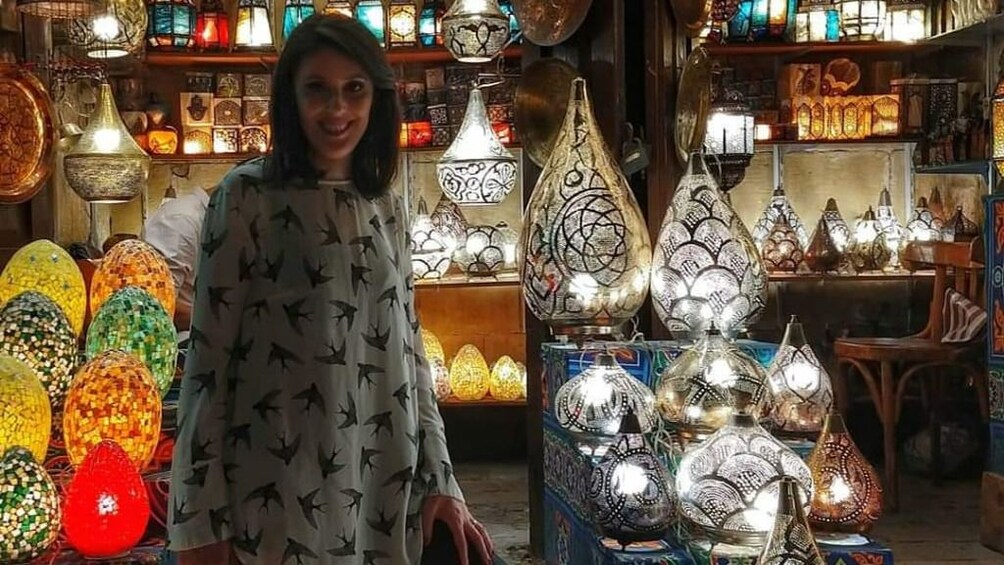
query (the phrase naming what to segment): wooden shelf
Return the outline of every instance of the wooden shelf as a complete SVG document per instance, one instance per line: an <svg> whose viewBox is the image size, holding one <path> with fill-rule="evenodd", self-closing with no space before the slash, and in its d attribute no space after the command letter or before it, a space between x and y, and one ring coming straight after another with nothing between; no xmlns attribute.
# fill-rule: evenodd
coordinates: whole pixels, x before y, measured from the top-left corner
<svg viewBox="0 0 1004 565"><path fill-rule="evenodd" d="M250 154L233 153L231 154L150 154L153 164L159 165L182 164L202 164L235 163L265 155L256 153ZM402 148L400 153L407 154L441 153L446 150L447 146ZM522 149L519 143L505 145L509 149Z"/></svg>
<svg viewBox="0 0 1004 565"><path fill-rule="evenodd" d="M913 143L921 140L917 138L891 137L874 137L873 138L842 140L774 140L756 141L755 146L825 146L858 145L874 145L879 144L883 145Z"/></svg>
<svg viewBox="0 0 1004 565"><path fill-rule="evenodd" d="M452 396L444 401L438 401L439 408L456 407L526 407L527 403L526 399L507 401L497 400L489 397L475 401L466 401L460 400Z"/></svg>
<svg viewBox="0 0 1004 565"><path fill-rule="evenodd" d="M493 286L511 286L521 284L518 272L504 272L492 277L469 277L463 274L449 274L439 279L417 280L415 284L419 287L470 287Z"/></svg>
<svg viewBox="0 0 1004 565"><path fill-rule="evenodd" d="M929 45L942 46L985 47L988 41L998 34L1004 33L1004 14L993 16L982 22L962 28L936 35L926 39L922 43Z"/></svg>
<svg viewBox="0 0 1004 565"><path fill-rule="evenodd" d="M916 44L899 42L873 41L864 41L860 42L818 42L796 43L749 43L705 44L704 46L712 57L781 56L795 57L811 54L839 54L843 55L858 54L908 52L916 49Z"/></svg>
<svg viewBox="0 0 1004 565"><path fill-rule="evenodd" d="M275 52L238 51L221 53L173 52L159 52L153 51L146 54L144 60L149 66L170 67L255 66L259 65L274 66L278 60L279 54ZM454 61L452 55L444 48L411 48L388 50L387 55L390 64L425 63L448 63ZM519 58L522 54L521 46L515 45L506 49L504 53L505 58Z"/></svg>
<svg viewBox="0 0 1004 565"><path fill-rule="evenodd" d="M939 165L933 165L919 166L914 168L915 174L922 175L945 174L966 174L979 175L985 177L989 174L990 161L985 160L968 161Z"/></svg>
<svg viewBox="0 0 1004 565"><path fill-rule="evenodd" d="M834 281L860 282L865 281L903 281L934 278L934 271L918 271L914 272L899 270L900 271L877 272L869 272L853 274L823 273L808 273L804 274L782 273L768 273L768 282L811 282Z"/></svg>

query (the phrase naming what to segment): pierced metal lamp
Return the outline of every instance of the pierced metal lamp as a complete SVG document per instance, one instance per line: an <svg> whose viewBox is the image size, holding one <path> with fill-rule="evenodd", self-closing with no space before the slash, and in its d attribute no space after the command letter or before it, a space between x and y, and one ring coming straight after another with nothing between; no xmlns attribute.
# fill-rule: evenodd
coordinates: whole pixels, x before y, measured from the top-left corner
<svg viewBox="0 0 1004 565"><path fill-rule="evenodd" d="M869 207L855 226L855 233L853 241L847 250L847 254L856 271L860 272L867 271L881 270L890 262L891 252L871 207Z"/></svg>
<svg viewBox="0 0 1004 565"><path fill-rule="evenodd" d="M943 222L935 216L928 206L928 202L925 197L921 197L914 208L911 220L907 225L906 231L908 241L940 241L942 237Z"/></svg>
<svg viewBox="0 0 1004 565"><path fill-rule="evenodd" d="M492 60L503 48L509 39L509 19L501 10L496 0L454 0L442 19L443 38L445 46L457 61L468 63L483 63Z"/></svg>
<svg viewBox="0 0 1004 565"><path fill-rule="evenodd" d="M891 197L887 188L883 188L880 194L878 205L875 212L877 221L891 255L889 265L896 267L900 266L899 255L900 247L906 242L906 231L898 220L891 202Z"/></svg>
<svg viewBox="0 0 1004 565"><path fill-rule="evenodd" d="M822 217L825 223L835 247L842 253L846 250L852 241L852 234L847 224L842 217L834 198L829 198L823 211Z"/></svg>
<svg viewBox="0 0 1004 565"><path fill-rule="evenodd" d="M800 243L796 232L788 222L787 217L782 214L777 219L761 248L761 256L767 271L772 272L796 272L804 259L804 250Z"/></svg>
<svg viewBox="0 0 1004 565"><path fill-rule="evenodd" d="M143 49L149 21L148 9L142 0L105 0L97 3L99 8L86 17L70 20L66 28L67 37L71 43L83 49L89 58L108 59L141 54Z"/></svg>
<svg viewBox="0 0 1004 565"><path fill-rule="evenodd" d="M460 207L443 193L440 199L432 213L431 218L433 225L442 237L451 256L457 248L464 245L466 241L466 234L468 223Z"/></svg>
<svg viewBox="0 0 1004 565"><path fill-rule="evenodd" d="M825 562L816 543L804 510L804 501L797 481L790 477L783 477L780 482L780 489L774 523L763 549L757 561L757 565L825 565Z"/></svg>
<svg viewBox="0 0 1004 565"><path fill-rule="evenodd" d="M799 242L804 250L809 244L809 235L800 217L795 211L782 186L778 185L773 192L771 198L751 232L751 234L758 249L762 249L763 244L778 218L782 213L786 218L788 223L795 231Z"/></svg>
<svg viewBox="0 0 1004 565"><path fill-rule="evenodd" d="M457 248L453 258L463 271L470 276L493 276L501 271L515 267L516 233L503 222L495 226L487 225L473 226L467 229L465 244Z"/></svg>
<svg viewBox="0 0 1004 565"><path fill-rule="evenodd" d="M414 275L419 279L433 279L440 278L446 274L449 269L452 244L443 233L436 229L432 219L428 213L424 199L420 199L417 213L412 221L411 232L411 260Z"/></svg>
<svg viewBox="0 0 1004 565"><path fill-rule="evenodd" d="M826 416L832 408L833 396L831 379L805 338L803 327L797 316L791 316L781 343L767 372L772 398L771 418L781 432L795 434L813 434L821 429Z"/></svg>
<svg viewBox="0 0 1004 565"><path fill-rule="evenodd" d="M827 417L823 430L807 461L815 486L809 519L813 526L822 531L852 532L863 533L868 531L881 514L883 502L882 487L876 472L854 443L839 413L831 412Z"/></svg>
<svg viewBox="0 0 1004 565"><path fill-rule="evenodd" d="M738 91L722 83L720 77L716 95L709 111L703 146L707 164L720 189L726 193L740 183L743 179L754 153L754 139L755 135L754 115Z"/></svg>

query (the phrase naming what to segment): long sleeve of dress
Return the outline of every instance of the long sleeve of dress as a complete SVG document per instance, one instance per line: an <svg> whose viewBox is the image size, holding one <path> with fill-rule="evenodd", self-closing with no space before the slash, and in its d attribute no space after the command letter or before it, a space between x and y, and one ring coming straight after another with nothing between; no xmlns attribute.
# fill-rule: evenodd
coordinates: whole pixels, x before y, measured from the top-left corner
<svg viewBox="0 0 1004 565"><path fill-rule="evenodd" d="M249 228L239 212L242 188L235 173L225 178L211 199L203 226L196 284L190 345L181 388L178 419L180 423L173 454L168 531L171 550L180 551L204 546L233 537L230 501L228 497L228 470L224 465L225 436L232 409L229 392L238 380L237 368L252 346L241 339L241 317L248 285L244 275L249 258L255 255Z"/></svg>

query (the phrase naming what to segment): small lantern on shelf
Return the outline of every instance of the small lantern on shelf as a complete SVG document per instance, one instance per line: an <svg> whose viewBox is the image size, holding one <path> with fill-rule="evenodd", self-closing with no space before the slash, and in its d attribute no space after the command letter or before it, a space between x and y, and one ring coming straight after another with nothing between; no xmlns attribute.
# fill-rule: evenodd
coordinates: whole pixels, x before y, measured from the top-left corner
<svg viewBox="0 0 1004 565"><path fill-rule="evenodd" d="M442 19L444 45L454 58L461 62L470 63L482 63L490 61L499 54L509 39L510 26L509 19L500 9L496 0L454 0Z"/></svg>
<svg viewBox="0 0 1004 565"><path fill-rule="evenodd" d="M237 6L237 12L234 43L235 48L239 50L269 50L273 48L273 41L270 16L270 8L267 0L239 0Z"/></svg>
<svg viewBox="0 0 1004 565"><path fill-rule="evenodd" d="M895 41L911 43L925 39L928 33L927 24L927 7L925 1L913 0L887 0L887 16L883 38L887 41Z"/></svg>
<svg viewBox="0 0 1004 565"><path fill-rule="evenodd" d="M826 416L832 408L833 395L830 377L819 361L805 337L802 324L796 316L791 316L782 341L766 374L772 394L772 418L782 433L794 434L814 434L821 429Z"/></svg>
<svg viewBox="0 0 1004 565"><path fill-rule="evenodd" d="M221 0L202 0L196 19L195 47L203 51L226 51L230 48L229 17L222 4Z"/></svg>
<svg viewBox="0 0 1004 565"><path fill-rule="evenodd" d="M50 475L28 450L18 445L5 450L0 466L0 515L0 563L20 563L29 562L38 557L58 539L61 523L60 496Z"/></svg>
<svg viewBox="0 0 1004 565"><path fill-rule="evenodd" d="M514 401L525 397L526 385L524 375L514 360L507 355L502 355L492 367L489 392L494 399L502 401Z"/></svg>
<svg viewBox="0 0 1004 565"><path fill-rule="evenodd" d="M805 252L804 260L809 269L815 272L824 273L838 270L842 259L842 253L837 247L827 226L824 215L818 220L816 229Z"/></svg>
<svg viewBox="0 0 1004 565"><path fill-rule="evenodd" d="M315 8L313 0L285 0L283 15L282 39L286 41L296 27L306 19L315 13Z"/></svg>
<svg viewBox="0 0 1004 565"><path fill-rule="evenodd" d="M515 253L517 234L503 222L495 226L486 225L472 226L467 229L465 244L457 249L454 255L454 259L463 271L470 276L495 276L498 272L515 267Z"/></svg>
<svg viewBox="0 0 1004 565"><path fill-rule="evenodd" d="M914 208L912 217L906 228L907 238L908 241L940 241L942 237L942 232L943 224L940 219L936 218L928 205L927 197L921 197Z"/></svg>
<svg viewBox="0 0 1004 565"><path fill-rule="evenodd" d="M718 81L717 93L709 111L703 146L706 161L711 165L710 169L721 190L726 193L741 182L754 153L754 115L739 92L725 85L721 76Z"/></svg>
<svg viewBox="0 0 1004 565"><path fill-rule="evenodd" d="M327 1L322 9L321 13L325 15L338 15L353 19L353 11L352 2L349 0L327 0Z"/></svg>
<svg viewBox="0 0 1004 565"><path fill-rule="evenodd" d="M835 198L829 198L826 203L822 216L830 236L837 250L843 253L848 247L852 240L850 229L842 217L839 210Z"/></svg>
<svg viewBox="0 0 1004 565"><path fill-rule="evenodd" d="M426 356L429 361L437 360L445 363L445 355L444 350L437 336L432 331L422 328L421 331L421 337Z"/></svg>
<svg viewBox="0 0 1004 565"><path fill-rule="evenodd" d="M20 248L10 259L0 275L0 305L4 305L16 296L26 291L35 291L51 299L65 314L75 335L80 335L87 309L87 289L81 272L70 255L61 247L46 239L39 239Z"/></svg>
<svg viewBox="0 0 1004 565"><path fill-rule="evenodd" d="M468 226L467 221L458 205L443 192L431 216L433 225L442 236L449 252L452 255L456 249L466 243L466 233Z"/></svg>
<svg viewBox="0 0 1004 565"><path fill-rule="evenodd" d="M26 291L6 302L0 312L0 353L19 360L32 369L47 392L51 407L56 408L61 406L73 375L78 353L77 339L65 315L58 305L45 295L34 291Z"/></svg>
<svg viewBox="0 0 1004 565"><path fill-rule="evenodd" d="M979 226L964 214L962 206L957 206L953 215L946 221L942 231L943 240L948 241L968 242L981 236Z"/></svg>
<svg viewBox="0 0 1004 565"><path fill-rule="evenodd" d="M810 523L820 531L848 532L863 533L868 531L882 513L882 488L877 473L858 449L845 426L843 419L839 413L830 411L816 445L806 461L812 474L815 490L811 498Z"/></svg>
<svg viewBox="0 0 1004 565"><path fill-rule="evenodd" d="M881 191L876 213L876 217L879 226L891 255L889 265L896 267L900 266L899 255L900 248L906 238L906 234L905 230L896 217L891 201L891 195L886 187Z"/></svg>
<svg viewBox="0 0 1004 565"><path fill-rule="evenodd" d="M420 42L423 47L443 46L442 24L442 20L446 10L445 6L442 0L425 0L422 5L422 9L418 18L418 33Z"/></svg>
<svg viewBox="0 0 1004 565"><path fill-rule="evenodd" d="M840 30L840 15L836 5L832 0L800 0L798 4L798 12L796 16L795 41L800 43L805 42L833 42L839 40Z"/></svg>
<svg viewBox="0 0 1004 565"><path fill-rule="evenodd" d="M386 21L385 28L388 34L387 41L388 49L414 47L418 39L418 9L415 0L391 0L386 9Z"/></svg>
<svg viewBox="0 0 1004 565"><path fill-rule="evenodd" d="M1002 50L998 60L998 80L991 98L991 135L990 146L992 159L999 174L1004 176L1004 50Z"/></svg>
<svg viewBox="0 0 1004 565"><path fill-rule="evenodd" d="M51 406L47 392L32 369L24 363L7 355L0 355L0 453L16 446L21 446L29 450L37 461L45 461L50 439L51 421Z"/></svg>
<svg viewBox="0 0 1004 565"><path fill-rule="evenodd" d="M151 48L167 50L176 49L184 50L193 47L195 43L196 23L196 10L193 0L150 0L147 4L148 17L147 42Z"/></svg>
<svg viewBox="0 0 1004 565"><path fill-rule="evenodd" d="M355 19L359 20L377 39L381 46L386 46L385 11L383 0L360 0L356 3L355 12Z"/></svg>
<svg viewBox="0 0 1004 565"><path fill-rule="evenodd" d="M899 135L900 131L899 127L900 125L899 117L900 113L900 99L898 94L882 94L872 96L871 132L871 136L876 137L894 137Z"/></svg>
<svg viewBox="0 0 1004 565"><path fill-rule="evenodd" d="M411 258L413 273L419 279L433 279L440 278L446 275L451 263L451 251L446 238L433 224L432 218L428 214L424 199L420 199L417 213L412 223L411 230Z"/></svg>
<svg viewBox="0 0 1004 565"><path fill-rule="evenodd" d="M800 245L805 249L809 243L809 237L805 227L799 216L795 211L782 186L778 185L774 191L770 200L753 229L751 234L758 249L762 247L768 235L780 216L784 215L788 223L795 231Z"/></svg>
<svg viewBox="0 0 1004 565"><path fill-rule="evenodd" d="M92 279L90 293L90 308L92 316L96 316L105 302L114 292L129 286L135 286L141 288L157 299L169 316L173 318L176 298L176 293L170 269L162 255L150 245L138 239L129 239L117 244L106 254Z"/></svg>
<svg viewBox="0 0 1004 565"><path fill-rule="evenodd" d="M754 39L783 40L788 30L789 21L795 18L789 18L789 8L794 7L794 3L789 0L752 0L752 6L750 30Z"/></svg>
<svg viewBox="0 0 1004 565"><path fill-rule="evenodd" d="M844 41L873 41L880 38L886 19L886 0L840 0L841 24Z"/></svg>
<svg viewBox="0 0 1004 565"><path fill-rule="evenodd" d="M891 252L870 205L856 226L854 239L846 253L857 272L881 270L890 262Z"/></svg>
<svg viewBox="0 0 1004 565"><path fill-rule="evenodd" d="M761 255L767 272L784 272L795 273L804 259L804 251L799 241L797 234L788 221L785 215L781 214L777 219L761 248Z"/></svg>
<svg viewBox="0 0 1004 565"><path fill-rule="evenodd" d="M490 372L486 361L478 348L471 344L465 344L458 352L451 363L450 372L450 387L454 396L463 401L475 401L483 399L489 391L490 385Z"/></svg>

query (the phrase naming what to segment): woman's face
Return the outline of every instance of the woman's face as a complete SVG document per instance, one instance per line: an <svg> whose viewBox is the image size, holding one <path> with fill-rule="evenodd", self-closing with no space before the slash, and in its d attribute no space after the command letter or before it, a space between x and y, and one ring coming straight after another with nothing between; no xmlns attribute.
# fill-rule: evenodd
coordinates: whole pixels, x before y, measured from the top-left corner
<svg viewBox="0 0 1004 565"><path fill-rule="evenodd" d="M327 179L347 179L351 177L351 164L352 154L367 128L374 92L372 82L361 66L343 54L330 49L324 49L310 55L303 60L294 78L300 123L310 145L314 166L323 171Z"/></svg>

